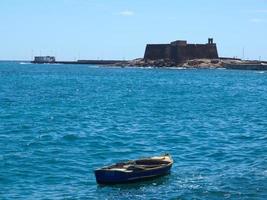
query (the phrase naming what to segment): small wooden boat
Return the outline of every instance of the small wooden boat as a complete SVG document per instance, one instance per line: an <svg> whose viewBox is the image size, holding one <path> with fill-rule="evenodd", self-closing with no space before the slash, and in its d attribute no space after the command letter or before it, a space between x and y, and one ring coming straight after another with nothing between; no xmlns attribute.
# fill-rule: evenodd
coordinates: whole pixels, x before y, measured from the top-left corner
<svg viewBox="0 0 267 200"><path fill-rule="evenodd" d="M166 154L167 155L146 158L119 163L109 166L98 169L95 170L95 174L96 180L98 184L113 184L133 182L165 175L170 173L171 168L173 163L173 161L170 155Z"/></svg>

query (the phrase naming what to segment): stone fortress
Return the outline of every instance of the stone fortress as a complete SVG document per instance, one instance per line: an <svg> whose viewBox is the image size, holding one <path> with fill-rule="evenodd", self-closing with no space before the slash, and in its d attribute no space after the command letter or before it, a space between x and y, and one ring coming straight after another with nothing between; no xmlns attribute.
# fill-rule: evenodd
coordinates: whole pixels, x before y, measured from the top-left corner
<svg viewBox="0 0 267 200"><path fill-rule="evenodd" d="M188 44L187 41L183 40L179 40L172 42L169 44L148 44L146 47L144 58L146 60L168 60L177 63L181 63L188 60L197 59L219 59L218 55L216 43L213 43L213 39L209 38L207 44Z"/></svg>

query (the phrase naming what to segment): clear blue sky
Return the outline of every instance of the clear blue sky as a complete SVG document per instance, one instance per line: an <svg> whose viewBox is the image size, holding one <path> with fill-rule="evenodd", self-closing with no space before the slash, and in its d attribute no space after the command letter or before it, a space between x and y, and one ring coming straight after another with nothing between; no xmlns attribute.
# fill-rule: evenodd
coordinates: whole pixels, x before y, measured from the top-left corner
<svg viewBox="0 0 267 200"><path fill-rule="evenodd" d="M242 57L242 49L245 48L245 58L256 59L260 58L267 60L267 0L188 0L184 1L180 0L0 0L0 59L30 59L32 55L56 55L58 60L89 59L129 59L143 57L146 43L166 43L179 39L185 39L192 43L206 43L208 37L213 37L218 46L219 54L223 56L237 56Z"/></svg>

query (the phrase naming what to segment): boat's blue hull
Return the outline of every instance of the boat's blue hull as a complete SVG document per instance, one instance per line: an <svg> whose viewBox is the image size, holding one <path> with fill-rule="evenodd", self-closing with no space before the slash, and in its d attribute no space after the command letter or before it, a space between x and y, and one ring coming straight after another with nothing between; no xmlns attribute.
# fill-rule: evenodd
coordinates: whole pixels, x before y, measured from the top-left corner
<svg viewBox="0 0 267 200"><path fill-rule="evenodd" d="M95 171L95 175L97 183L102 184L111 184L126 183L133 182L156 177L165 175L170 173L171 165L169 165L160 168L135 172L111 171L103 170L97 170Z"/></svg>

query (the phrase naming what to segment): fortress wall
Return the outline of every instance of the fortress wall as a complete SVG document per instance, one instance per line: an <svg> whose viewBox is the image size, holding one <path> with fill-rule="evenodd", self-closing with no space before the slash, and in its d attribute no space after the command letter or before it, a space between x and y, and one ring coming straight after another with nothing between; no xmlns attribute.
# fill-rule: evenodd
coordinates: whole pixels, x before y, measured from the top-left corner
<svg viewBox="0 0 267 200"><path fill-rule="evenodd" d="M209 58L218 59L219 57L217 48L216 44L212 44L214 45L208 45L210 46L207 50L207 52L209 56Z"/></svg>
<svg viewBox="0 0 267 200"><path fill-rule="evenodd" d="M197 59L207 58L208 59L214 59L218 58L217 48L216 45L212 44L196 44L198 45L192 44L190 44L184 47L178 47L178 52L179 58L180 60Z"/></svg>
<svg viewBox="0 0 267 200"><path fill-rule="evenodd" d="M165 44L150 44L146 46L146 49L144 58L147 59L154 60L161 59L165 59L169 58L171 53L170 46L171 45Z"/></svg>
<svg viewBox="0 0 267 200"><path fill-rule="evenodd" d="M201 59L205 58L210 59L217 59L218 57L217 47L215 43L207 44L191 44L181 43L184 45L178 45L181 44L176 42L169 44L149 44L147 45L144 58L146 59L153 60L163 59L167 60L171 60L177 62L181 62L192 59Z"/></svg>

